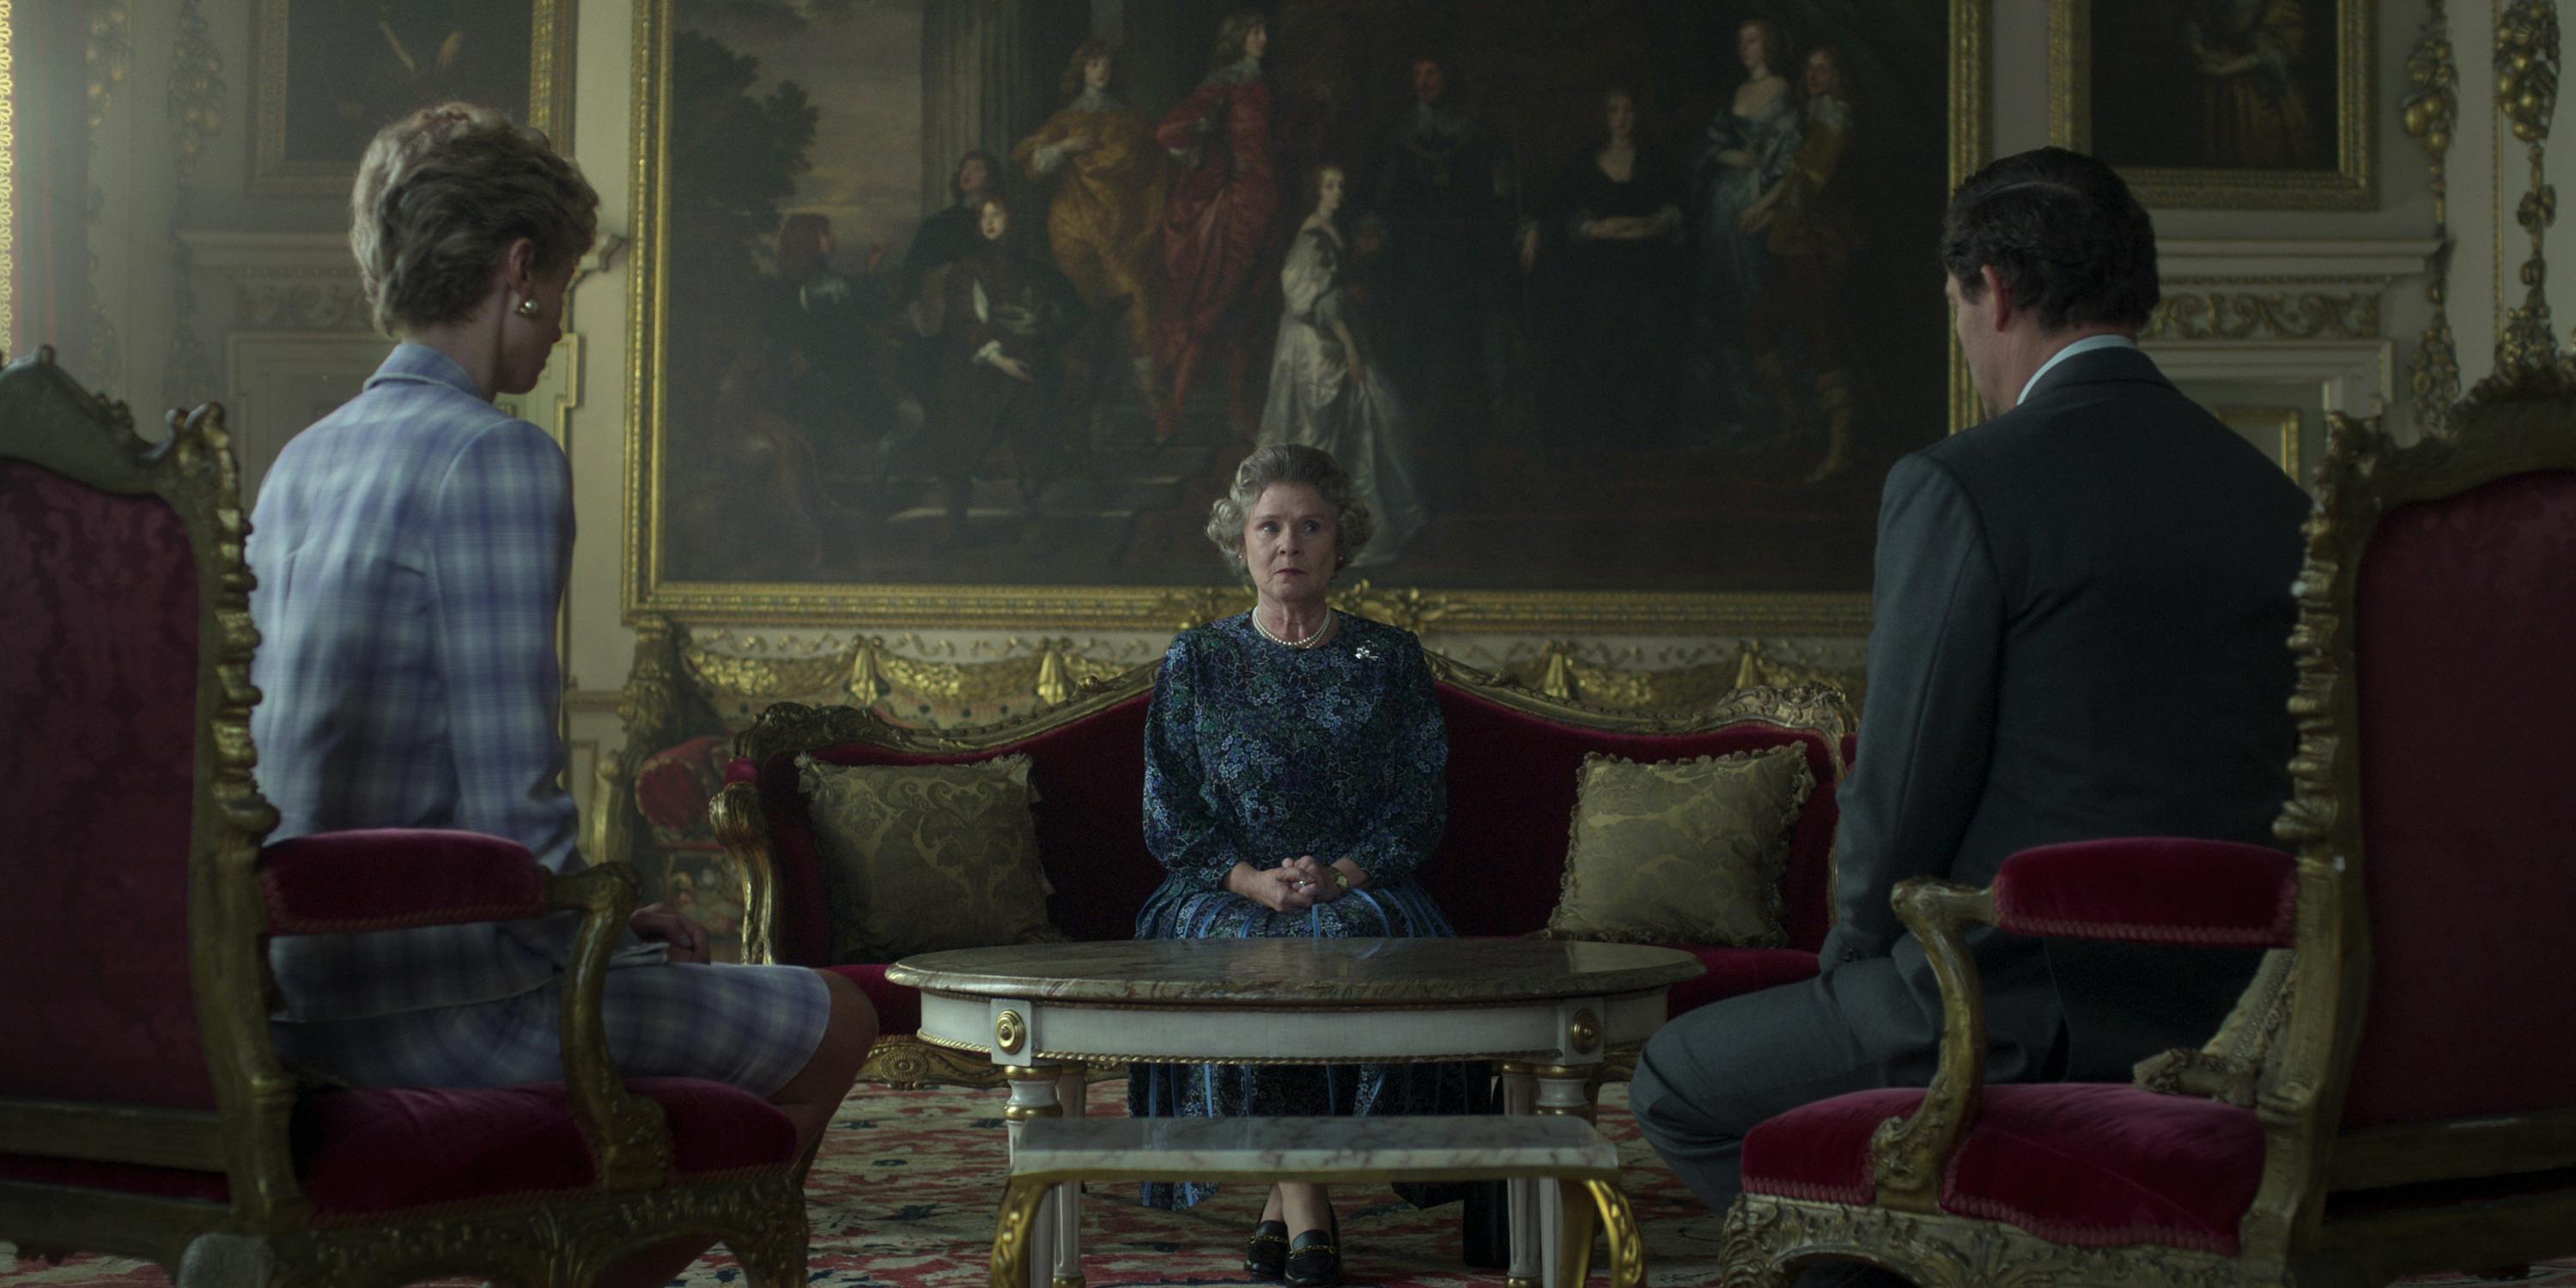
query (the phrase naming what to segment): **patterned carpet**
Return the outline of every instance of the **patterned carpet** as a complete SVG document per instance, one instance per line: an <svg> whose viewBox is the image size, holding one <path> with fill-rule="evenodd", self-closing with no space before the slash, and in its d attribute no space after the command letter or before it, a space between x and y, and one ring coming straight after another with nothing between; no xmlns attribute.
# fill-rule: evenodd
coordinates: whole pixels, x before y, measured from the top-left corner
<svg viewBox="0 0 2576 1288"><path fill-rule="evenodd" d="M812 1177L812 1283L819 1288L984 1288L1003 1151L998 1093L945 1089L899 1092L863 1088L842 1110ZM1185 1214L1142 1209L1105 1192L1086 1205L1085 1268L1090 1286L1241 1284L1241 1239L1257 1216L1258 1194L1232 1191ZM1461 1264L1457 1207L1412 1210L1387 1192L1354 1192L1339 1198L1353 1284L1393 1288L1454 1288L1498 1284L1501 1275L1469 1270ZM1637 1137L1621 1085L1605 1091L1601 1125L1622 1146L1628 1185L1648 1245L1649 1284L1664 1288L1715 1283L1718 1218L1698 1204ZM118 1258L80 1258L55 1267L17 1260L0 1242L0 1288L166 1284L158 1270ZM696 1288L740 1285L740 1273L719 1250L674 1283ZM2552 1264L2524 1284L2576 1288L2576 1260ZM1093 1087L1094 1112L1117 1112L1124 1084L1107 1082ZM2445 1276L2415 1282L2464 1285L2492 1282Z"/></svg>

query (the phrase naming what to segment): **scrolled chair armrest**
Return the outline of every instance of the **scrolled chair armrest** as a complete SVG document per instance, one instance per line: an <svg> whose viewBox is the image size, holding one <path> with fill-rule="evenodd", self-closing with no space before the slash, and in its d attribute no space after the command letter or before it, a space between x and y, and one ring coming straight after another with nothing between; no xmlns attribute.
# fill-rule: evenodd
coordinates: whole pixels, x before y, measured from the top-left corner
<svg viewBox="0 0 2576 1288"><path fill-rule="evenodd" d="M2248 948L2288 947L2294 942L2299 873L2292 856L2264 845L2177 837L2128 837L2030 847L2007 858L1992 885L1997 926L2012 933L2150 944Z"/></svg>
<svg viewBox="0 0 2576 1288"><path fill-rule="evenodd" d="M709 818L716 837L724 845L741 878L740 900L743 908L742 961L753 964L774 964L776 959L775 910L775 867L765 815L757 782L738 777L728 782L709 803Z"/></svg>
<svg viewBox="0 0 2576 1288"><path fill-rule="evenodd" d="M2149 837L2096 840L2035 847L2010 856L1985 890L1921 877L1900 882L1891 896L1895 911L1923 948L1943 998L1943 1021L1936 1072L1916 1113L1881 1124L1871 1145L1879 1203L1896 1209L1935 1212L1941 1177L1961 1137L1977 1116L1982 1098L1987 1026L1978 972L1965 938L1970 927L1985 924L2016 934L2188 946L2258 948L2290 946L2294 941L2298 870L2291 856L2265 846L2188 838Z"/></svg>
<svg viewBox="0 0 2576 1288"><path fill-rule="evenodd" d="M552 908L580 910L582 915L565 983L560 1023L567 1095L580 1129L597 1162L601 1185L612 1191L646 1190L661 1186L673 1165L673 1146L662 1107L652 1099L627 1091L615 1068L609 1046L605 1018L605 986L611 962L637 903L638 881L631 865L607 862L570 875L548 877L548 897Z"/></svg>
<svg viewBox="0 0 2576 1288"><path fill-rule="evenodd" d="M637 902L636 877L628 864L602 864L569 876L553 875L518 842L475 832L377 828L317 834L271 844L260 855L260 878L270 935L340 934L533 918L568 909L582 914L563 989L561 1033L568 1098L582 1134L594 1153L602 1184L618 1191L659 1186L671 1167L671 1144L659 1104L626 1091L609 1054L603 994L610 963Z"/></svg>
<svg viewBox="0 0 2576 1288"><path fill-rule="evenodd" d="M548 874L523 844L472 832L412 829L373 829L321 833L273 843L262 851L259 866L269 934L337 934L532 918L549 912Z"/></svg>
<svg viewBox="0 0 2576 1288"><path fill-rule="evenodd" d="M1986 1045L1986 1017L1977 968L1964 939L1969 927L1995 922L1991 891L1920 876L1897 883L1890 900L1897 914L1923 948L1944 1002L1937 1069L1915 1114L1883 1122L1873 1134L1870 1148L1879 1205L1894 1209L1934 1213L1943 1172L1962 1135L1978 1114L1982 1097Z"/></svg>

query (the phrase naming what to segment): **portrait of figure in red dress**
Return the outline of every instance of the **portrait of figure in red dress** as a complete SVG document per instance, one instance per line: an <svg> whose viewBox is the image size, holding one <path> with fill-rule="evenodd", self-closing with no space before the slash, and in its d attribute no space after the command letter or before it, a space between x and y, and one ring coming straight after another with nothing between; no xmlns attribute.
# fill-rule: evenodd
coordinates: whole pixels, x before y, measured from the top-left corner
<svg viewBox="0 0 2576 1288"><path fill-rule="evenodd" d="M1210 503L1254 446L1365 422L1372 468L1402 483L1401 528L1366 571L1376 586L1436 591L1702 595L1863 594L1870 580L1877 487L1891 461L1953 429L1949 329L1929 258L1978 86L1956 84L1948 49L1985 0L664 0L667 77L637 108L670 137L652 184L669 213L637 242L656 332L639 358L668 389L642 416L645 601L681 610L736 584L813 587L800 602L927 604L1043 586L1158 594L1212 583L1202 530ZM974 396L1023 390L1011 339L1042 335L1044 395L1001 429ZM999 243L976 249L973 211L995 197L1013 214ZM829 228L822 252L781 230Z"/></svg>
<svg viewBox="0 0 2576 1288"><path fill-rule="evenodd" d="M1172 157L1161 248L1165 304L1154 331L1154 362L1170 379L1170 393L1155 421L1158 442L1174 437L1198 367L1209 346L1221 347L1228 366L1229 417L1239 429L1250 424L1251 408L1246 399L1258 319L1250 297L1265 296L1259 270L1277 267L1287 175L1310 160L1314 117L1285 104L1264 79L1262 65L1270 40L1266 19L1254 9L1228 15L1219 30L1207 78L1163 117L1154 138Z"/></svg>

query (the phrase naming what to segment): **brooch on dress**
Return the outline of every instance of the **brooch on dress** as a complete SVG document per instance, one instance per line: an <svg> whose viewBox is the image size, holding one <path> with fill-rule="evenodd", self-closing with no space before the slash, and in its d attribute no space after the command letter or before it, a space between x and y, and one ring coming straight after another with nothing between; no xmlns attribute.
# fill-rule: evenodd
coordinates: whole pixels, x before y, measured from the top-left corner
<svg viewBox="0 0 2576 1288"><path fill-rule="evenodd" d="M1369 660L1375 656L1373 645L1363 644L1355 648L1353 654L1354 658L1358 660Z"/></svg>

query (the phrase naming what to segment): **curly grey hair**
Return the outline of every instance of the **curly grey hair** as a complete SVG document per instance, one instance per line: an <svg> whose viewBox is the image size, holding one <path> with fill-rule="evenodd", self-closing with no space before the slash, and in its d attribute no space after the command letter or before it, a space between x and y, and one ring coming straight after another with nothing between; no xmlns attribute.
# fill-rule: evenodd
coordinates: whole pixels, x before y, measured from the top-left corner
<svg viewBox="0 0 2576 1288"><path fill-rule="evenodd" d="M387 334L463 320L478 305L510 245L523 236L534 244L537 275L552 276L587 252L596 237L598 195L572 164L556 152L544 135L486 107L449 103L420 110L378 132L361 161L351 200L351 242L376 326Z"/></svg>
<svg viewBox="0 0 2576 1288"><path fill-rule="evenodd" d="M1287 484L1311 486L1336 513L1336 573L1347 566L1374 533L1374 517L1366 505L1355 497L1352 479L1328 452L1304 444L1282 443L1257 449L1241 462L1228 494L1213 502L1205 532L1239 575L1250 575L1243 547L1246 515L1265 490L1275 485Z"/></svg>

